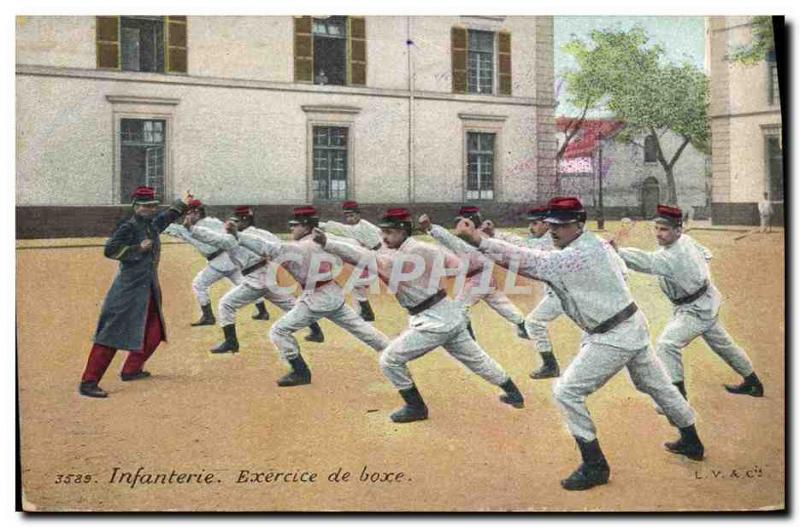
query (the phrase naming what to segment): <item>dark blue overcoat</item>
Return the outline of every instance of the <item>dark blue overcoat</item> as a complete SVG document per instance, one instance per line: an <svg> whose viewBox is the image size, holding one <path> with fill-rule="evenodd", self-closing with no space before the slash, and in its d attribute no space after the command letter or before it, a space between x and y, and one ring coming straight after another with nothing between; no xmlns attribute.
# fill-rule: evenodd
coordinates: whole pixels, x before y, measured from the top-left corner
<svg viewBox="0 0 800 527"><path fill-rule="evenodd" d="M151 221L137 215L119 223L117 227L105 245L104 256L120 261L118 272L105 298L93 340L97 343L113 348L134 351L142 351L143 345L148 304L151 293L157 307L162 326L162 340L166 341L166 333L161 304L161 293L157 273L160 254L160 233L186 210L186 205L181 201L176 201L166 210L159 213ZM149 237L153 243L152 250L145 252L139 252L138 247L141 242Z"/></svg>

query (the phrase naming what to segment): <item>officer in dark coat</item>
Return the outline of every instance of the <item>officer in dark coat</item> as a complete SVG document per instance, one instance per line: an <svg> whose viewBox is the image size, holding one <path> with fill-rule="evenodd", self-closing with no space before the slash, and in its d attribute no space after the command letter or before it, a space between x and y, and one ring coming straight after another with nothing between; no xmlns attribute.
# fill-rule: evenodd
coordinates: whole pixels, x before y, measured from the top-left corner
<svg viewBox="0 0 800 527"><path fill-rule="evenodd" d="M107 393L98 386L99 382L112 360L117 349L131 350L121 372L122 381L130 381L149 377L150 373L141 369L162 340L167 341L161 305L161 293L157 272L160 254L159 234L186 211L191 195L187 192L183 199L175 201L167 210L157 214L158 201L155 197L155 190L149 187L138 187L132 195L134 214L130 219L120 222L105 246L104 256L120 261L119 270L103 304L92 347L79 389L80 394L91 397L107 398Z"/></svg>

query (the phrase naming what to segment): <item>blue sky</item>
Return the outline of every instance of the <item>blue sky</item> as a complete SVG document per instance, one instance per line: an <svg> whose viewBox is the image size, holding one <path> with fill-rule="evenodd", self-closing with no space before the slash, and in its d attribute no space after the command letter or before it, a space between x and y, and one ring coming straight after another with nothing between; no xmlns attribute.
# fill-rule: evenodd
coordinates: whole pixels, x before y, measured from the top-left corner
<svg viewBox="0 0 800 527"><path fill-rule="evenodd" d="M664 48L666 59L676 63L689 62L703 69L705 48L704 33L704 17L646 16L555 16L554 23L555 70L557 83L561 72L575 65L570 56L562 50L562 46L574 36L588 40L590 32L595 29L608 29L625 30L640 24L654 43L659 43ZM559 95L559 104L556 110L556 115L574 115L577 111L568 104L561 88Z"/></svg>

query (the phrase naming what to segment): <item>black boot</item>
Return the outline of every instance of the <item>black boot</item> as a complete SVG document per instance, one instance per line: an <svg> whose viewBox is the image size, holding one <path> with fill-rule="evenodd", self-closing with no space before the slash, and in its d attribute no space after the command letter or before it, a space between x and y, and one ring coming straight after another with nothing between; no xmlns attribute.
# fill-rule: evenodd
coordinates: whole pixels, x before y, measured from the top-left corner
<svg viewBox="0 0 800 527"><path fill-rule="evenodd" d="M121 373L120 376L121 380L126 382L144 379L151 376L150 372L142 370L134 373Z"/></svg>
<svg viewBox="0 0 800 527"><path fill-rule="evenodd" d="M699 461L703 459L704 453L704 447L697 434L695 426L693 425L679 429L680 437L677 441L664 443L664 445L668 451L676 454L683 455L691 459Z"/></svg>
<svg viewBox="0 0 800 527"><path fill-rule="evenodd" d="M225 339L220 345L210 350L213 353L225 353L229 352L233 353L237 353L239 349L239 345L236 334L235 324L230 324L222 327L224 333Z"/></svg>
<svg viewBox="0 0 800 527"><path fill-rule="evenodd" d="M566 490L586 490L596 486L606 484L610 476L610 468L601 450L597 438L589 442L576 438L576 441L580 450L583 462L579 466L567 479L561 481L562 487Z"/></svg>
<svg viewBox="0 0 800 527"><path fill-rule="evenodd" d="M755 372L745 377L741 384L737 385L724 385L726 390L730 393L749 395L755 397L763 397L764 393L764 389L763 386Z"/></svg>
<svg viewBox="0 0 800 527"><path fill-rule="evenodd" d="M406 404L400 409L391 414L390 418L393 422L400 423L404 423L427 419L428 415L428 409L415 385L410 388L398 391Z"/></svg>
<svg viewBox="0 0 800 527"><path fill-rule="evenodd" d="M320 343L324 342L325 338L321 328L316 321L309 326L310 332L307 336L304 337L304 340L311 342L315 342Z"/></svg>
<svg viewBox="0 0 800 527"><path fill-rule="evenodd" d="M525 322L522 322L517 325L517 334L519 338L523 339L530 340L530 337L525 326Z"/></svg>
<svg viewBox="0 0 800 527"><path fill-rule="evenodd" d="M252 316L252 319L257 320L269 320L270 316L267 310L263 301L255 304L257 309L257 313Z"/></svg>
<svg viewBox="0 0 800 527"><path fill-rule="evenodd" d="M529 376L534 380L558 377L560 375L560 371L558 363L553 353L551 352L540 353L543 363L539 368L531 372Z"/></svg>
<svg viewBox="0 0 800 527"><path fill-rule="evenodd" d="M468 320L467 326L467 330L469 334L473 341L475 341L477 340L474 332L472 327L471 320Z"/></svg>
<svg viewBox="0 0 800 527"><path fill-rule="evenodd" d="M289 361L292 367L292 371L282 377L277 381L277 385L281 387L286 387L304 385L311 383L311 373L306 363L300 354L297 357Z"/></svg>
<svg viewBox="0 0 800 527"><path fill-rule="evenodd" d="M370 304L369 301L359 301L360 311L360 315L362 319L368 322L371 322L375 320L375 316Z"/></svg>
<svg viewBox="0 0 800 527"><path fill-rule="evenodd" d="M501 402L508 404L516 408L524 408L524 398L513 381L510 378L499 386L506 392L500 398Z"/></svg>
<svg viewBox="0 0 800 527"><path fill-rule="evenodd" d="M203 305L201 307L202 314L199 320L191 324L192 327L214 325L216 322L212 309L210 302L209 304Z"/></svg>
<svg viewBox="0 0 800 527"><path fill-rule="evenodd" d="M96 398L106 398L109 394L99 387L97 382L91 381L82 381L79 386L79 393L84 396Z"/></svg>

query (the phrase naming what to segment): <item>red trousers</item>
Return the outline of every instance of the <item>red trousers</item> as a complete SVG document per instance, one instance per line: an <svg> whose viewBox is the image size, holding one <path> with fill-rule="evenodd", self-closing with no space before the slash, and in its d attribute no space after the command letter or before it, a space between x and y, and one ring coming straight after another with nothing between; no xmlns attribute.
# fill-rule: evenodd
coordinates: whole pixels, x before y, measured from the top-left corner
<svg viewBox="0 0 800 527"><path fill-rule="evenodd" d="M148 304L148 309L145 330L143 349L137 352L130 352L122 368L122 373L131 374L141 371L145 363L155 351L163 337L161 321L151 294ZM99 382L110 364L117 350L101 344L96 343L92 346L82 378L84 382L90 381Z"/></svg>

